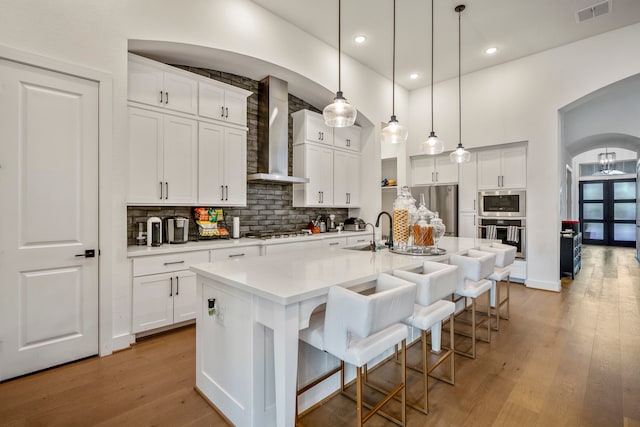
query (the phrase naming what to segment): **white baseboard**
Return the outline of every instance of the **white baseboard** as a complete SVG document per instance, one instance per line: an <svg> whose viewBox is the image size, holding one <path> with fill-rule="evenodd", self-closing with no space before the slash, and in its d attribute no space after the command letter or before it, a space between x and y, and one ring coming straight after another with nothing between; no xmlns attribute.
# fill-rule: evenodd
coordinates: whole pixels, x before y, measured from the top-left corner
<svg viewBox="0 0 640 427"><path fill-rule="evenodd" d="M127 333L112 337L112 350L117 351L129 348L131 344L135 342L135 335L128 333Z"/></svg>
<svg viewBox="0 0 640 427"><path fill-rule="evenodd" d="M554 281L544 281L536 280L528 278L525 282L525 285L529 288L557 292L561 292L561 284L560 280Z"/></svg>

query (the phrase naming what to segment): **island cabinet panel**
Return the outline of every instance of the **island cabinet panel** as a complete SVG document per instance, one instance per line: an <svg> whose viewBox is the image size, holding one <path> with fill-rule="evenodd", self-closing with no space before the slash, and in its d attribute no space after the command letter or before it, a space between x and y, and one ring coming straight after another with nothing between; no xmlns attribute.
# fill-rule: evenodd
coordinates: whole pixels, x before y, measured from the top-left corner
<svg viewBox="0 0 640 427"><path fill-rule="evenodd" d="M252 314L253 308L252 295L211 280L200 278L198 285L198 301L201 301L197 314L196 387L207 396L236 426L257 426L266 425L265 420L275 420L275 399L273 371L273 339L264 326L256 324ZM209 300L215 300L215 312L209 310ZM252 339L255 333L254 328L260 328L259 339Z"/></svg>

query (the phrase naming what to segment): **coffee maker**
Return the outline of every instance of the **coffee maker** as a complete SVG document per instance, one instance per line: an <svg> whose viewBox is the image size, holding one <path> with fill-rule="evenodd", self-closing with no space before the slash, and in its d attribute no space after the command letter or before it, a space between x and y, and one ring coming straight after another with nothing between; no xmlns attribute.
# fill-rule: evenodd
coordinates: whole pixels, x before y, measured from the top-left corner
<svg viewBox="0 0 640 427"><path fill-rule="evenodd" d="M165 242L172 244L186 243L188 240L189 222L189 218L179 217L169 218L165 219Z"/></svg>
<svg viewBox="0 0 640 427"><path fill-rule="evenodd" d="M147 219L147 246L162 246L162 222L160 218L156 217L151 217Z"/></svg>

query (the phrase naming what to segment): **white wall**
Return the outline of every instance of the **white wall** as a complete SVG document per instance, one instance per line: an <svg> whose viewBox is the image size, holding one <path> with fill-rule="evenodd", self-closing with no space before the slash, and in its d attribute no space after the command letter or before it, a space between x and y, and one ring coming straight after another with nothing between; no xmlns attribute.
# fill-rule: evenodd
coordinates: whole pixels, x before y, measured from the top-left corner
<svg viewBox="0 0 640 427"><path fill-rule="evenodd" d="M0 40L3 45L110 73L113 77L113 140L100 143L112 143L111 210L112 223L109 228L114 238L113 247L101 249L112 254L113 327L114 349L126 346L130 339L131 293L130 263L126 255L126 190L128 177L126 99L127 48L129 39L169 41L208 47L252 57L287 68L327 88L327 101L337 89L337 51L247 0L125 0L116 2L92 0L68 0L56 2L41 0L0 0ZM380 164L379 123L388 121L391 113L391 85L389 81L358 63L343 56L342 67L342 88L346 96L357 108L371 127L363 133L368 138L364 143L363 160L369 167L363 168L363 184L363 197L364 203L358 214L371 223L380 208L379 182ZM407 92L399 88L396 92L396 113L402 122L407 116ZM229 71L242 75L242 68Z"/></svg>
<svg viewBox="0 0 640 427"><path fill-rule="evenodd" d="M470 148L520 141L528 141L527 183L528 275L527 286L559 291L559 246L561 186L569 156L561 151L559 131L559 110L582 97L610 84L640 72L640 57L636 43L640 38L640 23L591 38L467 75L462 77L462 140L465 147ZM457 89L454 79L435 85L434 107L436 132L446 141L445 150L453 150L457 141L457 112L448 100L457 99ZM410 129L413 135L427 132L428 125L428 88L409 93ZM412 138L408 151L417 150L417 140Z"/></svg>

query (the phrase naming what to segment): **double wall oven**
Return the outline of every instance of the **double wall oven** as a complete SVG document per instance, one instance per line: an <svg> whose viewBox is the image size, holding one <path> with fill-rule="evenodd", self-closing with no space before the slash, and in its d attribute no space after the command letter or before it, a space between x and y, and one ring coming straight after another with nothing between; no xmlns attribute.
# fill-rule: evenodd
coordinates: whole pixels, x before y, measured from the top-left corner
<svg viewBox="0 0 640 427"><path fill-rule="evenodd" d="M502 243L517 247L516 257L524 260L526 253L526 192L523 190L499 190L497 191L483 191L478 193L479 208L478 237L485 238L496 239L502 241Z"/></svg>

